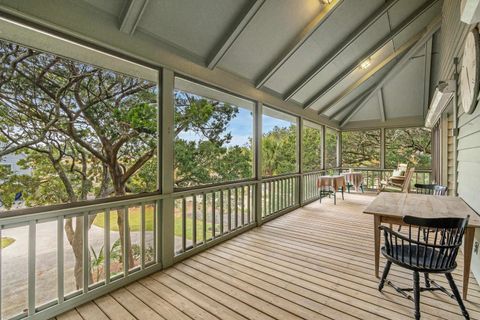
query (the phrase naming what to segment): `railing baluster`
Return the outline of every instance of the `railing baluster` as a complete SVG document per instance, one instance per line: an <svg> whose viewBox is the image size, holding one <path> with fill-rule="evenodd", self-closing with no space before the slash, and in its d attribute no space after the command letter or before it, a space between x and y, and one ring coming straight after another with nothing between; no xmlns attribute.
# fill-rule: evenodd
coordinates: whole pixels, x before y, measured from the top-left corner
<svg viewBox="0 0 480 320"><path fill-rule="evenodd" d="M197 243L197 203L196 199L198 197L195 195L193 195L192 210L192 225L193 223L192 230L192 246L195 247L196 247Z"/></svg>
<svg viewBox="0 0 480 320"><path fill-rule="evenodd" d="M212 194L212 239L215 239L216 235L216 191L213 191ZM222 235L223 233L219 234Z"/></svg>
<svg viewBox="0 0 480 320"><path fill-rule="evenodd" d="M268 203L269 203L268 207L269 209L266 215L266 216L270 215L273 211L273 195L272 197L273 186L272 181L269 181L268 184Z"/></svg>
<svg viewBox="0 0 480 320"><path fill-rule="evenodd" d="M89 212L87 211L88 212L84 212L82 217L83 221L82 225L83 229L83 266L82 270L83 274L83 293L87 293L88 292L89 280L89 268L90 260L89 262L88 231L88 222Z"/></svg>
<svg viewBox="0 0 480 320"><path fill-rule="evenodd" d="M220 213L220 234L223 235L224 233L224 190L221 190L219 195L220 197L220 207L219 205Z"/></svg>
<svg viewBox="0 0 480 320"><path fill-rule="evenodd" d="M35 272L36 256L36 220L31 220L29 224L28 247L28 316L33 316L35 313L35 292L36 294L35 282L36 270Z"/></svg>
<svg viewBox="0 0 480 320"><path fill-rule="evenodd" d="M104 252L105 258L104 262L105 274L105 278L106 284L110 284L110 254L111 256L110 247L110 210L108 207L105 211L104 220Z"/></svg>
<svg viewBox="0 0 480 320"><path fill-rule="evenodd" d="M129 207L125 206L123 211L124 223L124 248L123 252L124 256L123 263L124 261L124 277L127 277L129 272L128 271L130 266L129 265L129 250L131 250L131 243L126 240L130 238L129 223Z"/></svg>
<svg viewBox="0 0 480 320"><path fill-rule="evenodd" d="M261 185L262 191L263 204L262 209L262 217L264 217L266 216L267 204L267 195L266 193L267 187L266 183L262 183Z"/></svg>
<svg viewBox="0 0 480 320"><path fill-rule="evenodd" d="M3 268L2 262L3 250L0 245L0 319L2 316L3 308L3 304L2 302L3 298L3 294L1 289L3 288L2 273L2 266ZM0 240L1 242L3 229L1 225L0 226ZM63 269L62 272L63 274Z"/></svg>
<svg viewBox="0 0 480 320"><path fill-rule="evenodd" d="M232 223L231 223L232 218L231 213L232 215L231 205L232 207L231 198L231 189L229 189L227 190L228 202L228 208L227 212L228 216L228 232L231 232L232 228Z"/></svg>
<svg viewBox="0 0 480 320"><path fill-rule="evenodd" d="M282 179L278 179L280 180L277 180L277 193L276 191L277 199L277 208L276 212L281 211L282 207Z"/></svg>
<svg viewBox="0 0 480 320"><path fill-rule="evenodd" d="M182 252L185 252L186 248L186 199L184 196L182 199Z"/></svg>
<svg viewBox="0 0 480 320"><path fill-rule="evenodd" d="M250 224L251 222L251 188L249 184L247 187L247 224Z"/></svg>
<svg viewBox="0 0 480 320"><path fill-rule="evenodd" d="M242 186L241 193L241 224L242 226L245 225L245 206L244 208L245 200L245 186Z"/></svg>
<svg viewBox="0 0 480 320"><path fill-rule="evenodd" d="M239 228L238 227L238 214L239 216L238 207L238 188L235 188L235 194L234 192L235 197L234 201L235 211L235 219L234 217L235 225L235 229Z"/></svg>
<svg viewBox="0 0 480 320"><path fill-rule="evenodd" d="M140 230L141 234L141 268L142 270L145 269L145 234L146 230L145 213L145 203L141 203L141 226Z"/></svg>
<svg viewBox="0 0 480 320"><path fill-rule="evenodd" d="M202 223L203 231L203 237L202 235L203 240L203 244L205 244L207 240L207 233L206 210L206 193L203 193L202 204L202 215L203 225Z"/></svg>
<svg viewBox="0 0 480 320"><path fill-rule="evenodd" d="M63 303L64 299L64 248L63 244L64 240L64 217L60 215L57 219L57 290L58 302L59 304ZM1 307L0 309L0 316L1 314ZM1 266L1 259L0 264ZM0 237L1 239L1 234ZM1 289L1 284L0 287Z"/></svg>

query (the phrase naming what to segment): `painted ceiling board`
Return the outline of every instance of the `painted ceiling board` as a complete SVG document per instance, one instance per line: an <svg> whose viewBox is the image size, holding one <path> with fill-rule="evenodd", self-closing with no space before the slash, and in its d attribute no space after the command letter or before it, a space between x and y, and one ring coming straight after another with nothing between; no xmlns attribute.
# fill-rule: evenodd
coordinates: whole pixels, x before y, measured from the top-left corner
<svg viewBox="0 0 480 320"><path fill-rule="evenodd" d="M419 8L429 0L400 0L393 6L388 11L390 23L392 28L393 29L401 24L405 19ZM442 2L441 0L437 2Z"/></svg>
<svg viewBox="0 0 480 320"><path fill-rule="evenodd" d="M308 83L294 95L293 99L303 104L308 100L323 86L328 83L338 75L346 67L353 63L367 53L371 47L375 45L379 41L389 32L388 19L386 14L379 19L366 31L344 51L337 56L331 63L338 67L333 73L330 67L328 66L320 72Z"/></svg>
<svg viewBox="0 0 480 320"><path fill-rule="evenodd" d="M120 17L121 13L122 13L123 9L127 2L126 0L80 0L83 2L87 3L92 6L114 16Z"/></svg>
<svg viewBox="0 0 480 320"><path fill-rule="evenodd" d="M340 121L347 116L347 115L351 110L351 109L355 107L355 105L353 104L349 104L349 105L344 107L343 111L338 114L333 120L338 121Z"/></svg>
<svg viewBox="0 0 480 320"><path fill-rule="evenodd" d="M424 46L416 54L417 57L411 59L397 75L384 85L383 90L386 113L387 119L423 115L424 78L425 66L425 56L420 56L424 51Z"/></svg>
<svg viewBox="0 0 480 320"><path fill-rule="evenodd" d="M261 75L265 67L271 64L273 61L306 25L312 19L321 11L322 7L320 1L316 0L297 1L285 0L278 0L266 2L233 44L218 65L224 69L232 72L248 79L254 81Z"/></svg>
<svg viewBox="0 0 480 320"><path fill-rule="evenodd" d="M220 1L212 0L204 0L200 1L192 0L178 0L174 1L149 1L146 9L138 25L138 29L154 37L162 40L176 47L180 47L197 56L206 59L214 47L225 37L225 33L229 30L243 8L250 3L246 0L224 0Z"/></svg>
<svg viewBox="0 0 480 320"><path fill-rule="evenodd" d="M387 73L392 69L395 64L397 60L393 60L386 66L376 73L355 90L351 92L348 96L343 99L334 107L326 112L325 111L325 115L329 117L336 112L341 109L349 109L350 106L356 104L361 97L364 92L374 87L379 80ZM315 105L311 107L314 109L319 109L320 106Z"/></svg>
<svg viewBox="0 0 480 320"><path fill-rule="evenodd" d="M360 24L378 8L385 2L376 0L364 2L353 0L345 0L333 13L312 35L302 46L271 78L265 85L265 86L283 94L295 83L301 79L325 58L327 54L342 42L346 38L357 29Z"/></svg>
<svg viewBox="0 0 480 320"><path fill-rule="evenodd" d="M389 42L381 49L375 54L371 56L370 63L371 61L371 65L366 69L357 68L349 75L341 81L316 102L315 104L323 107L330 104L339 96L352 85L366 75L373 69L385 60L391 54L393 54L393 43Z"/></svg>
<svg viewBox="0 0 480 320"><path fill-rule="evenodd" d="M353 116L350 120L351 121L375 120L379 120L380 118L380 107L378 97L379 96L375 95L362 107L362 109Z"/></svg>
<svg viewBox="0 0 480 320"><path fill-rule="evenodd" d="M431 7L403 30L393 39L396 49L405 43L409 40L409 39L415 35L420 32L437 16L441 15L441 1L439 1Z"/></svg>

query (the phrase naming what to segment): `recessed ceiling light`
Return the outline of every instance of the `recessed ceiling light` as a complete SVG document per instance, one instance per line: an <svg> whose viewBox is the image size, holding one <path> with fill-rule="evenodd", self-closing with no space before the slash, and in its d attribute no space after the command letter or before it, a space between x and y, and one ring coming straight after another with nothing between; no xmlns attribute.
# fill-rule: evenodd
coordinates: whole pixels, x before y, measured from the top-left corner
<svg viewBox="0 0 480 320"><path fill-rule="evenodd" d="M360 68L364 70L368 68L371 64L370 58L364 61L360 64Z"/></svg>

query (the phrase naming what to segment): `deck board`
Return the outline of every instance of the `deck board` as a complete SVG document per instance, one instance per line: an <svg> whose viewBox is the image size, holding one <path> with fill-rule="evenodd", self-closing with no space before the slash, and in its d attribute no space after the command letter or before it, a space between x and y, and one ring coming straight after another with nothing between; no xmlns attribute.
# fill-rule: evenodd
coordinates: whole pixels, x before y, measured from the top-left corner
<svg viewBox="0 0 480 320"><path fill-rule="evenodd" d="M209 319L351 319L411 319L413 315L413 304L400 296L388 285L381 294L377 289L378 279L374 277L373 216L362 214L363 209L374 199L372 195L346 194L345 201L339 200L335 207L331 199L324 199L321 205L317 202L273 220L258 228L252 230L171 267L57 317L59 319ZM422 319L463 319L455 301L441 293L424 292L421 296ZM472 275L470 279L469 298L465 303L472 319L480 319L480 288ZM411 286L412 276L407 270L392 266L390 279L402 286ZM458 261L459 266L453 274L461 291L461 272L464 258L459 254ZM446 286L446 281L440 276L431 276ZM382 257L381 264L382 269L385 261Z"/></svg>

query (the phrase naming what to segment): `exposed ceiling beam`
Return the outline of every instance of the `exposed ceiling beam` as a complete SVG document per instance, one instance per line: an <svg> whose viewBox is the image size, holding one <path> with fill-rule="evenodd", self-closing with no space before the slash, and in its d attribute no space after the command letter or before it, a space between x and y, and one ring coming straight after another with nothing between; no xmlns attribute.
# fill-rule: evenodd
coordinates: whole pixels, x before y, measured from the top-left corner
<svg viewBox="0 0 480 320"><path fill-rule="evenodd" d="M386 120L386 114L384 102L383 93L383 88L380 88L380 90L378 90L378 98L380 117L382 122L385 122Z"/></svg>
<svg viewBox="0 0 480 320"><path fill-rule="evenodd" d="M349 87L336 97L327 105L319 110L318 114L324 113L333 107L350 94L365 83L369 79L395 59L403 54L417 42L423 34L419 33L408 41L385 59L374 67L354 83L349 86Z"/></svg>
<svg viewBox="0 0 480 320"><path fill-rule="evenodd" d="M419 127L424 125L424 120L422 116L411 116L407 117L396 118L390 119L384 122L380 122L377 120L367 120L351 121L346 124L341 130L367 130L383 128L398 128Z"/></svg>
<svg viewBox="0 0 480 320"><path fill-rule="evenodd" d="M431 71L432 49L432 43L433 41L431 37L427 42L425 48L426 49L425 54L425 75L424 96L424 103L423 114L425 118L426 114L426 113L428 109L430 100L430 93L431 75Z"/></svg>
<svg viewBox="0 0 480 320"><path fill-rule="evenodd" d="M387 43L391 41L401 32L420 16L426 11L432 7L438 0L430 0L425 3L408 17L399 25L386 36L373 46L361 57L354 62L335 78L314 95L305 103L304 108L308 108L312 106L315 102L322 98L323 96L337 85L344 79L353 72L359 68L360 64L369 58L384 47Z"/></svg>
<svg viewBox="0 0 480 320"><path fill-rule="evenodd" d="M319 14L312 19L307 25L293 40L286 48L275 60L272 64L267 67L260 77L256 80L256 88L259 88L265 84L284 64L309 38L343 2L345 0L333 0L332 2L324 7Z"/></svg>
<svg viewBox="0 0 480 320"><path fill-rule="evenodd" d="M299 81L292 86L292 87L287 93L284 98L284 100L289 100L312 79L320 72L339 55L381 17L396 3L400 0L389 0L385 3L364 21L361 24L357 29L346 38L337 46L332 49L320 63L316 66L304 77Z"/></svg>
<svg viewBox="0 0 480 320"><path fill-rule="evenodd" d="M359 105L352 109L352 110L340 123L340 127L342 127L365 105L367 101L371 98L390 80L397 74L401 71L401 70L409 61L413 56L433 35L437 31L438 31L441 25L441 16L437 16L432 22L426 29L426 30L420 39L385 75L379 80L374 89Z"/></svg>
<svg viewBox="0 0 480 320"><path fill-rule="evenodd" d="M138 24L144 12L149 0L130 0L124 10L121 21L120 30L122 32L131 35L133 35Z"/></svg>
<svg viewBox="0 0 480 320"><path fill-rule="evenodd" d="M361 103L362 99L371 92L372 89L373 91L373 86L362 93L356 98L354 99L358 101L357 104ZM340 108L337 110L329 116L329 119L332 120L344 111L346 110L344 108Z"/></svg>
<svg viewBox="0 0 480 320"><path fill-rule="evenodd" d="M228 32L225 38L220 41L210 55L209 59L207 61L207 65L209 69L214 69L229 49L244 30L265 2L265 0L256 0L244 9L235 23L233 28Z"/></svg>

